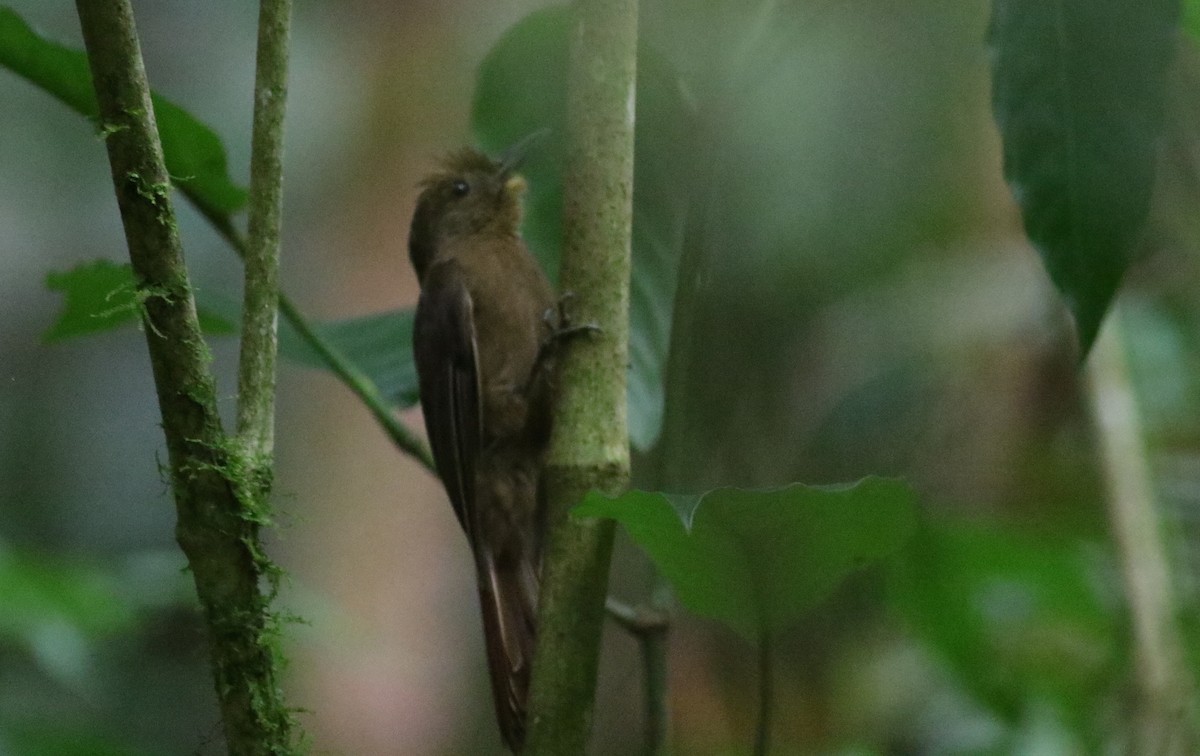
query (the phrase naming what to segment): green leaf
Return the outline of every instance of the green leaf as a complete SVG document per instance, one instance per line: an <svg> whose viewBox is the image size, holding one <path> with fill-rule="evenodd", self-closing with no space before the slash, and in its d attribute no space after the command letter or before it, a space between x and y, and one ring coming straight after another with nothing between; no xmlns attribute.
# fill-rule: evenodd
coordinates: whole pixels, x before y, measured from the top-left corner
<svg viewBox="0 0 1200 756"><path fill-rule="evenodd" d="M335 347L361 371L373 381L384 396L400 407L410 407L417 402L417 381L411 346L413 313L410 309L334 321L314 323L312 328ZM280 353L307 366L328 369L327 363L303 341L286 320L280 320Z"/></svg>
<svg viewBox="0 0 1200 756"><path fill-rule="evenodd" d="M663 375L669 343L687 193L678 178L692 115L683 98L679 78L663 57L644 45L639 51L637 92L633 212L629 396L631 441L641 450L652 446L660 430L663 410ZM534 12L515 25L501 38L480 66L471 120L474 132L484 150L498 152L532 132L548 127L549 135L533 146L522 170L530 181L524 236L552 278L557 278L562 242L562 167L565 158L567 46L570 12L564 5Z"/></svg>
<svg viewBox="0 0 1200 756"><path fill-rule="evenodd" d="M64 307L57 320L43 335L43 341L50 342L106 331L137 322L142 314L131 266L101 259L79 265L66 272L51 271L47 276L47 288L65 295ZM222 335L236 332L235 324L201 306L198 315L202 329L213 335Z"/></svg>
<svg viewBox="0 0 1200 756"><path fill-rule="evenodd" d="M46 285L50 290L62 293L65 297L64 307L57 320L43 335L43 341L52 342L87 334L109 330L138 321L140 311L131 267L106 260L98 260L79 265L66 272L51 271L47 274Z"/></svg>
<svg viewBox="0 0 1200 756"><path fill-rule="evenodd" d="M1129 263L1147 214L1153 182L1157 139L1162 128L1165 79L1173 55L1179 0L996 0L990 35L993 52L993 108L1003 141L1004 172L1021 209L1026 230L1075 319L1081 347L1086 354Z"/></svg>
<svg viewBox="0 0 1200 756"><path fill-rule="evenodd" d="M916 534L890 574L892 602L912 629L948 662L962 684L996 712L1015 724L1027 716L1030 701L1049 702L1082 732L1100 723L1091 719L1111 701L1113 680L1121 679L1118 670L1128 659L1121 624L1121 598L1113 592L1115 568L1096 546L1085 541L1047 533L1021 533L1001 524L967 525L931 520L919 522Z"/></svg>
<svg viewBox="0 0 1200 756"><path fill-rule="evenodd" d="M223 216L238 211L246 201L246 191L229 179L225 152L220 140L212 130L182 109L158 95L153 95L153 103L167 169L180 190L206 215ZM98 123L98 111L86 56L83 52L45 39L37 34L12 9L0 8L0 65L27 79L77 112L96 122L101 135L108 126Z"/></svg>
<svg viewBox="0 0 1200 756"><path fill-rule="evenodd" d="M571 513L576 517L603 517L617 520L649 555L672 585L683 604L693 612L723 621L751 640L762 630L776 632L792 623L839 584L849 573L898 550L913 528L915 495L907 485L897 480L867 478L855 484L817 487L795 484L775 490L717 489L696 497L634 491L612 499L593 492Z"/></svg>

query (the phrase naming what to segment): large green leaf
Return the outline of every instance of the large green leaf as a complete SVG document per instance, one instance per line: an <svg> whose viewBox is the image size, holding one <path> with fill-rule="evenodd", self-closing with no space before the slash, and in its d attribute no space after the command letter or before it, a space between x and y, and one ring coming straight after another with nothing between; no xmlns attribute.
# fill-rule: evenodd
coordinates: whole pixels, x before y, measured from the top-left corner
<svg viewBox="0 0 1200 756"><path fill-rule="evenodd" d="M665 59L644 45L639 51L636 111L635 164L629 391L631 441L642 450L653 444L660 430L663 408L663 374L668 349L687 192L677 173L686 146L691 114L683 98L678 77ZM484 149L497 152L536 130L549 128L549 135L533 147L523 169L530 182L524 235L552 278L557 277L562 241L562 168L565 152L569 8L559 6L535 12L508 30L480 66L472 114L473 131Z"/></svg>
<svg viewBox="0 0 1200 756"><path fill-rule="evenodd" d="M153 95L153 103L167 169L181 191L206 214L221 216L236 212L245 203L246 191L232 182L228 175L226 155L220 140L212 130L182 109L158 95ZM27 79L76 111L94 121L98 121L98 111L86 56L83 52L60 45L39 36L10 8L0 8L0 65ZM97 123L98 128L103 134L104 124Z"/></svg>
<svg viewBox="0 0 1200 756"><path fill-rule="evenodd" d="M1083 351L1089 349L1132 256L1148 211L1154 173L1156 142L1161 130L1166 72L1172 57L1180 0L995 0L990 34L993 51L993 107L1003 142L1005 175L1022 210L1025 228L1075 319Z"/></svg>
<svg viewBox="0 0 1200 756"><path fill-rule="evenodd" d="M868 478L851 485L817 487L795 484L775 490L717 489L696 497L633 491L612 499L592 492L572 513L577 517L615 518L650 556L674 588L682 603L693 612L723 621L748 638L756 638L761 631L774 632L788 626L831 591L849 573L898 550L913 528L915 495L907 485L895 480Z"/></svg>

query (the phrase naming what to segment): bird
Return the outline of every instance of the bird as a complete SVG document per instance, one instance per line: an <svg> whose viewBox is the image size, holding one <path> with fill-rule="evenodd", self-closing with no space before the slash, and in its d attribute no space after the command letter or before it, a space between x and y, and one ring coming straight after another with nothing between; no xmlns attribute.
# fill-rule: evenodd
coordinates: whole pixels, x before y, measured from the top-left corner
<svg viewBox="0 0 1200 756"><path fill-rule="evenodd" d="M553 345L562 328L562 303L519 232L526 181L516 171L523 148L519 144L496 160L471 147L451 153L421 184L408 239L409 256L421 288L414 319L413 350L425 425L438 474L473 553L496 716L504 744L516 754L524 745L532 663L537 636L537 614L545 508L540 484L551 432L557 361Z"/></svg>

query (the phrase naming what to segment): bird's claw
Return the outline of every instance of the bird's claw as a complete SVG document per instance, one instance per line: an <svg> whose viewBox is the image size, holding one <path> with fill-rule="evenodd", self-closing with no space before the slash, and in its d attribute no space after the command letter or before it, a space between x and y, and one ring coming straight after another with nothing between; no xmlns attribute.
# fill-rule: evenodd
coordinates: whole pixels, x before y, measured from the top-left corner
<svg viewBox="0 0 1200 756"><path fill-rule="evenodd" d="M588 323L572 326L570 317L567 311L567 304L576 298L576 293L568 291L562 294L555 306L548 308L543 315L544 322L551 328L552 332L549 341L558 342L584 334L600 334L604 331L596 323Z"/></svg>

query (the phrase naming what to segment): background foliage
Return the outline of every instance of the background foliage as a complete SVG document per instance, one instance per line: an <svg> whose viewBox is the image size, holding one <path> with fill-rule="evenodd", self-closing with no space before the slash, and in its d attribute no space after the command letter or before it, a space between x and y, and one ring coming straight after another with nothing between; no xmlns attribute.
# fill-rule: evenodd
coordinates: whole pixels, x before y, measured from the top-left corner
<svg viewBox="0 0 1200 756"><path fill-rule="evenodd" d="M1087 344L1120 279L1132 358L1193 658L1196 654L1197 390L1196 144L1198 76L1190 40L1175 58L1174 5L1060 2L1073 37L1057 52L1076 99L1034 90L1042 70L1011 70L1012 62L1044 62L1034 44L1044 3L958 1L737 3L643 0L637 135L632 423L639 487L695 494L720 485L762 487L902 475L920 498L920 516L899 515L888 555L778 629L779 752L1062 752L1121 742L1132 678L1126 610L1106 523L1094 442L1079 390L1077 334ZM96 128L14 75L0 75L0 249L4 254L0 374L0 490L11 503L0 511L0 750L21 753L148 753L202 750L218 732L193 607L154 458L160 442L143 344L130 330L46 345L96 323L59 317L63 298L38 284L69 292L80 263L123 260L123 245ZM440 151L474 140L493 150L541 125L555 130L531 162L527 237L554 270L563 14L542 4L298 2L289 134L284 285L401 408L415 401L404 340L415 289L403 252L415 182ZM292 576L283 604L311 622L291 629L293 702L303 706L318 748L356 754L494 749L467 549L434 483L389 446L364 411L285 333L279 440L278 509L287 515L273 548ZM229 318L240 266L202 215L234 212L247 155L254 16L242 3L136 4L152 83L223 138L230 174L181 219L191 267L216 333ZM740 636L685 610L672 628L672 740L678 753L739 752L748 746L755 716L753 650ZM1082 120L1078 148L1116 158L1053 196L1098 196L1122 242L1086 258L1077 233L1028 213L1037 191L1008 192L1004 180L1044 187L1079 155L1037 164L1038 138L1020 139L1021 118L1034 125ZM614 633L606 648L595 751L626 754L636 740L637 659L626 637ZM12 7L46 37L79 47L71 4L23 2ZM618 555L614 592L636 600L654 592L647 561L631 543ZM22 24L0 11L0 64L17 68L33 54ZM120 268L97 262L89 296L118 316L136 303L110 298ZM229 388L234 340L216 338L216 364ZM1121 86L1113 74L1163 78L1161 90ZM178 170L183 190L195 189L200 167ZM820 523L800 510L798 532Z"/></svg>

